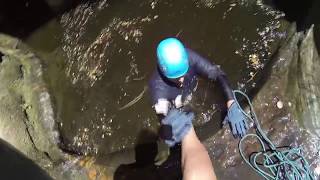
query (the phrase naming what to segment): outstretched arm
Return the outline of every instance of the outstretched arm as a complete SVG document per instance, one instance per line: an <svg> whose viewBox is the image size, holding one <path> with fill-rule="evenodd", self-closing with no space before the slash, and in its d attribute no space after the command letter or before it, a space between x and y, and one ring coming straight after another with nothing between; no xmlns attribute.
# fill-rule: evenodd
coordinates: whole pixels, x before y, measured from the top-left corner
<svg viewBox="0 0 320 180"><path fill-rule="evenodd" d="M182 141L182 160L181 158L182 163L183 179L186 180L216 180L216 178L210 158L207 151L203 145L199 140L195 132L193 127L192 127Z"/></svg>
<svg viewBox="0 0 320 180"><path fill-rule="evenodd" d="M198 138L196 134L192 125L192 121L194 118L194 114L191 112L186 112L175 109L173 109L168 112L168 114L162 121L163 126L169 127L167 132L171 133L171 137L164 138L166 144L167 144L171 147L177 143L181 141L182 145L181 155L182 154L181 160L183 176L184 180L216 180L216 178L210 158L207 151Z"/></svg>
<svg viewBox="0 0 320 180"><path fill-rule="evenodd" d="M246 121L246 117L241 113L241 109L237 103L234 103L234 96L231 88L228 81L225 73L216 65L210 62L196 53L191 50L188 50L189 55L190 57L189 58L192 64L196 69L196 72L200 75L207 78L218 82L227 100L228 113L227 114L226 118L226 122L229 122L230 127L234 136L237 137L241 137L245 135L248 128L249 128L247 123Z"/></svg>
<svg viewBox="0 0 320 180"><path fill-rule="evenodd" d="M234 99L233 96L232 91L225 73L215 64L206 59L195 52L189 49L188 48L188 53L191 65L195 67L196 73L203 77L207 78L214 81L218 83L226 98L228 102L229 101Z"/></svg>

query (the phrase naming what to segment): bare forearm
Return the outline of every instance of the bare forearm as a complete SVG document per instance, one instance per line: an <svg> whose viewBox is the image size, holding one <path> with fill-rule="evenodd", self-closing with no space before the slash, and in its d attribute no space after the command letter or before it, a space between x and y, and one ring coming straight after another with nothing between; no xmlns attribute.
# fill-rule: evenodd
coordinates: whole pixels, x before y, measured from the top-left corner
<svg viewBox="0 0 320 180"><path fill-rule="evenodd" d="M228 100L227 103L227 108L229 108L232 104L234 101L235 100Z"/></svg>
<svg viewBox="0 0 320 180"><path fill-rule="evenodd" d="M183 176L184 180L216 180L216 176L215 176L212 164L209 156L208 153L197 137L193 128L192 128L184 138L182 142L182 164Z"/></svg>

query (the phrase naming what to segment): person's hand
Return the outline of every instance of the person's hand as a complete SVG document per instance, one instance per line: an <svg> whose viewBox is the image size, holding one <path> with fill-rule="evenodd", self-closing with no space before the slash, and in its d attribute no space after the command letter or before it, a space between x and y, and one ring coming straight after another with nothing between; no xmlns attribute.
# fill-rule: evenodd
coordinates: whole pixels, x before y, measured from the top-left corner
<svg viewBox="0 0 320 180"><path fill-rule="evenodd" d="M238 103L234 101L231 105L228 110L227 116L225 117L225 121L229 123L230 128L234 137L243 137L246 133L248 129L247 119L245 115L242 113L240 108L241 108Z"/></svg>
<svg viewBox="0 0 320 180"><path fill-rule="evenodd" d="M165 143L171 147L175 145L177 143L181 142L183 138L188 132L191 129L192 125L192 121L194 118L194 114L191 112L186 112L176 109L171 109L168 114L161 122L160 132L160 136L163 140L164 138Z"/></svg>

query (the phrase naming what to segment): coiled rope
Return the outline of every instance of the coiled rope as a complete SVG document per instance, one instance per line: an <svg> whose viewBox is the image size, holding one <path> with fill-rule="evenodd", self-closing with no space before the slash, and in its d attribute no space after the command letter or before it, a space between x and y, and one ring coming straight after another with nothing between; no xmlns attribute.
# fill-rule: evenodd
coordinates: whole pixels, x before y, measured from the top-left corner
<svg viewBox="0 0 320 180"><path fill-rule="evenodd" d="M250 114L248 114L241 108L242 113L250 120L254 123L256 134L248 134L243 137L242 138L239 143L239 150L242 157L245 162L256 172L263 177L268 180L314 180L316 179L313 173L310 168L309 164L302 154L301 148L285 147L287 148L277 148L265 134L260 126L259 122L253 107L252 103L249 98L246 94L238 90L234 90L233 93L236 100L235 102L241 107L236 98L236 94L242 95L246 100L249 106L250 110ZM247 159L245 156L242 147L242 145L247 138L252 137L257 139L261 146L262 151L252 153Z"/></svg>

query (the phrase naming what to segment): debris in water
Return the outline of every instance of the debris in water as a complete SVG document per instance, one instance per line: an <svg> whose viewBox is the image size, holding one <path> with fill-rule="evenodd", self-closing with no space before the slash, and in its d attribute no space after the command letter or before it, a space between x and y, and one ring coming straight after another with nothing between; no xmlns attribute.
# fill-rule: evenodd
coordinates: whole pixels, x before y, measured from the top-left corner
<svg viewBox="0 0 320 180"><path fill-rule="evenodd" d="M119 108L119 110L122 110L127 108L130 107L136 103L142 98L144 94L147 89L147 86L145 86L142 92L135 98L131 101L125 105Z"/></svg>
<svg viewBox="0 0 320 180"><path fill-rule="evenodd" d="M259 69L262 65L261 61L260 60L258 55L254 53L255 54L250 54L249 57L249 61L251 66L255 69Z"/></svg>
<svg viewBox="0 0 320 180"><path fill-rule="evenodd" d="M150 6L151 6L152 9L154 9L157 3L158 2L152 2Z"/></svg>
<svg viewBox="0 0 320 180"><path fill-rule="evenodd" d="M258 71L257 72L253 73L255 72L250 72L249 75L250 75L250 79L246 81L248 82L247 83L253 80L256 75Z"/></svg>

